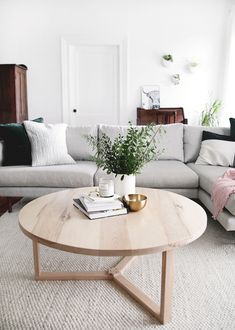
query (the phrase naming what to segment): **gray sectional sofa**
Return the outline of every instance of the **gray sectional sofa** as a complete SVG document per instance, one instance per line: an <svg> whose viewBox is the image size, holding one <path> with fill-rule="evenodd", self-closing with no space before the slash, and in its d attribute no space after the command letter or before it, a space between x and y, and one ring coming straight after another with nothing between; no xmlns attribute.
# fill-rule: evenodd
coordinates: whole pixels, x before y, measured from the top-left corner
<svg viewBox="0 0 235 330"><path fill-rule="evenodd" d="M207 130L220 134L229 135L229 128L209 128L179 124L164 125L166 133L161 136L160 141L160 148L164 148L165 150L157 161L153 161L144 167L141 174L137 175L136 182L137 186L165 189L171 191L178 193L190 198L199 199L206 207L210 211L212 211L212 204L210 196L214 181L226 171L227 167L204 165L196 165L195 162L199 154L201 141L202 131ZM85 134L90 134L95 135L104 132L112 138L119 133L125 134L127 126L104 125L77 127L67 127L67 145L69 153L76 161L76 164L70 165L62 165L35 167L29 166L0 166L0 196L5 196L10 197L14 196L35 197L45 194L63 189L98 185L99 178L107 175L100 169L98 169L95 163L91 161L92 151L83 136ZM235 195L232 195L229 199L223 212L219 215L218 220L226 230L235 230ZM0 165L2 158L3 142L0 140Z"/></svg>

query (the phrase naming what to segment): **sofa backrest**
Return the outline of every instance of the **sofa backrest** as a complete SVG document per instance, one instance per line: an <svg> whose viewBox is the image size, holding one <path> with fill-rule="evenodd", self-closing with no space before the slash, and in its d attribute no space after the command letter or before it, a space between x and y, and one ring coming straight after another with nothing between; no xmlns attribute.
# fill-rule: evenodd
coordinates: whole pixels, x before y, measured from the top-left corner
<svg viewBox="0 0 235 330"><path fill-rule="evenodd" d="M98 132L98 127L99 126L96 125L92 126L78 126L74 127L70 126L67 127L66 136L68 152L75 160L91 160L91 158L94 154L91 147L88 143L84 136L85 135L90 135L97 136Z"/></svg>
<svg viewBox="0 0 235 330"><path fill-rule="evenodd" d="M2 165L3 161L3 143L4 143L1 139L0 142L0 167Z"/></svg>
<svg viewBox="0 0 235 330"><path fill-rule="evenodd" d="M187 163L191 162L195 162L199 154L201 144L202 134L203 130L204 130L224 135L230 135L230 128L226 127L214 127L196 126L184 125L184 156L184 162Z"/></svg>
<svg viewBox="0 0 235 330"><path fill-rule="evenodd" d="M159 148L165 151L160 155L159 160L175 160L184 161L183 140L183 124L171 124L162 126L167 134L163 133L158 139L159 143ZM127 131L128 126L108 125L99 125L99 134L106 133L111 139L111 140L120 134L125 136ZM141 126L133 126L140 129L141 129Z"/></svg>

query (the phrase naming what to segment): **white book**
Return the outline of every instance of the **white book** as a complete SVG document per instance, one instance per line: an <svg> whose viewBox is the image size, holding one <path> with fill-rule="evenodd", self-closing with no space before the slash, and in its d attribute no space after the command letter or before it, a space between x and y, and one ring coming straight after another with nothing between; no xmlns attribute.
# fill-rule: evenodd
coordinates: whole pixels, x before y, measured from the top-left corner
<svg viewBox="0 0 235 330"><path fill-rule="evenodd" d="M84 197L91 202L96 203L108 203L113 202L119 200L119 195L115 194L113 195L115 196L109 197L102 197L98 196L84 195L82 196Z"/></svg>
<svg viewBox="0 0 235 330"><path fill-rule="evenodd" d="M123 208L115 210L111 210L96 212L87 212L80 200L79 199L76 203L76 205L74 201L74 206L76 207L90 219L92 220L101 218L110 217L114 216L127 214L127 209L123 207Z"/></svg>
<svg viewBox="0 0 235 330"><path fill-rule="evenodd" d="M79 201L80 201L86 210L87 212L104 211L118 209L123 208L123 203L119 200L114 200L113 202L105 203L102 202L98 203L90 202L85 196L81 196L77 199L74 199L74 203L76 203Z"/></svg>

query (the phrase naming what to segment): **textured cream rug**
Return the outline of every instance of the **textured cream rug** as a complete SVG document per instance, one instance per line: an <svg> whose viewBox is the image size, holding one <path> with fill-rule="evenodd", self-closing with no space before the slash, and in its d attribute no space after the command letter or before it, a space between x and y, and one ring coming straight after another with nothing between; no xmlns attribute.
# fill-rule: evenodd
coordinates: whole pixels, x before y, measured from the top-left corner
<svg viewBox="0 0 235 330"><path fill-rule="evenodd" d="M173 319L169 324L162 326L150 315L114 284L107 281L100 281L36 282L33 278L33 270L32 247L31 241L21 232L18 226L18 212L23 203L15 206L12 214L6 213L0 218L0 329L54 329L58 330L77 329L166 329L188 330L195 329L222 329L231 330L235 328L235 232L226 232L216 221L210 220L205 234L199 239L190 245L177 249L175 255L175 273L173 307ZM89 257L66 253L43 247L41 251L43 268L49 271L74 270L102 270L116 264L119 258L107 258ZM156 254L138 258L127 272L128 276L148 294L159 302L160 266L160 255Z"/></svg>

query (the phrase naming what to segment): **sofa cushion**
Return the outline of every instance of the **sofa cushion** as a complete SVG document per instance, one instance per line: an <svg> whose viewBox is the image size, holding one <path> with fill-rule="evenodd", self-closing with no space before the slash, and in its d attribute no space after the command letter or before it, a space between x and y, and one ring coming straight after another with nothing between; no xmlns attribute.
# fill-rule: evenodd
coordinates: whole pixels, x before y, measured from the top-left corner
<svg viewBox="0 0 235 330"><path fill-rule="evenodd" d="M0 166L2 166L3 162L3 155L4 141L0 140Z"/></svg>
<svg viewBox="0 0 235 330"><path fill-rule="evenodd" d="M7 124L0 124L0 139L4 141L3 160L2 165L6 166L13 165L32 165L31 151L31 147L29 139L25 129L24 125L20 123L9 123ZM32 121L35 122L42 123L44 119L40 117Z"/></svg>
<svg viewBox="0 0 235 330"><path fill-rule="evenodd" d="M137 186L153 187L160 188L194 188L198 187L198 178L197 174L187 167L184 163L177 161L167 161L161 160L159 161L154 161L147 164L145 166L141 172L136 178Z"/></svg>
<svg viewBox="0 0 235 330"><path fill-rule="evenodd" d="M230 136L235 139L235 118L229 118L230 122Z"/></svg>
<svg viewBox="0 0 235 330"><path fill-rule="evenodd" d="M170 124L162 126L164 128L165 132L158 138L159 142L159 148L160 150L164 149L164 152L160 155L159 160L175 160L184 161L183 142L183 124ZM106 125L99 125L99 134L106 133L112 140L120 134L125 136L127 131L128 126ZM141 126L135 126L140 129L141 129Z"/></svg>
<svg viewBox="0 0 235 330"><path fill-rule="evenodd" d="M223 135L212 132L207 131L203 131L202 137L202 141L207 140L216 140L231 141L235 141L235 138L227 135Z"/></svg>
<svg viewBox="0 0 235 330"><path fill-rule="evenodd" d="M211 139L202 141L199 155L196 161L196 165L200 165L229 166L233 166L234 162L235 148L235 141L216 140Z"/></svg>
<svg viewBox="0 0 235 330"><path fill-rule="evenodd" d="M66 135L68 152L72 157L73 159L78 160L91 160L91 159L94 154L94 153L91 147L86 140L84 136L84 135L88 135L97 136L98 132L98 126L94 125L95 126L85 126L67 127Z"/></svg>
<svg viewBox="0 0 235 330"><path fill-rule="evenodd" d="M198 175L183 163L178 161L168 161L161 160L157 161L153 161L145 165L141 173L136 176L136 185L141 187L160 188L166 189L169 188L179 189L189 188L189 189L198 187ZM99 169L95 176L95 185L98 185L99 178L108 176L103 170Z"/></svg>
<svg viewBox="0 0 235 330"><path fill-rule="evenodd" d="M226 171L229 167L216 166L206 165L197 165L194 163L190 163L188 164L187 164L190 168L198 174L199 178L199 184L201 188L211 195L213 185L216 179L222 176ZM228 211L230 211L231 214L235 215L235 194L232 194L229 199L225 206Z"/></svg>
<svg viewBox="0 0 235 330"><path fill-rule="evenodd" d="M66 139L66 134L67 124L63 123L55 124L40 124L35 122L29 121L24 121L24 125L28 135L31 145L32 162L32 166L46 166L53 165L72 164L76 162L68 153Z"/></svg>
<svg viewBox="0 0 235 330"><path fill-rule="evenodd" d="M199 154L200 149L201 145L202 135L203 130L205 130L219 134L228 135L230 135L230 130L227 126L226 128L222 127L213 127L196 126L184 125L184 162L187 163L191 162L195 162Z"/></svg>
<svg viewBox="0 0 235 330"><path fill-rule="evenodd" d="M97 170L97 166L94 162L84 161L80 161L75 164L63 165L59 165L42 167L20 166L16 166L0 167L0 186L5 187L29 186L36 187L62 187L66 188L73 187L78 187L93 186L94 182L94 175Z"/></svg>

